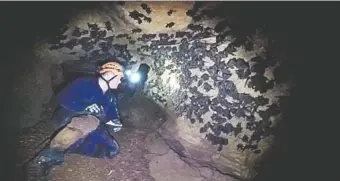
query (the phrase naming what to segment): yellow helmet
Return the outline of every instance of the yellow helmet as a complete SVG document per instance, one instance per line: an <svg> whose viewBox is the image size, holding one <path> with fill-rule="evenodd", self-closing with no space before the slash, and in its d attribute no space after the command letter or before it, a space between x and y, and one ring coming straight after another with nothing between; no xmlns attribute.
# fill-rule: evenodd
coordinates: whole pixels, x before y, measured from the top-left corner
<svg viewBox="0 0 340 181"><path fill-rule="evenodd" d="M123 66L120 64L116 62L109 62L101 66L100 70L99 71L100 74L103 74L107 72L111 72L118 76L122 78L123 76L124 78L123 70Z"/></svg>

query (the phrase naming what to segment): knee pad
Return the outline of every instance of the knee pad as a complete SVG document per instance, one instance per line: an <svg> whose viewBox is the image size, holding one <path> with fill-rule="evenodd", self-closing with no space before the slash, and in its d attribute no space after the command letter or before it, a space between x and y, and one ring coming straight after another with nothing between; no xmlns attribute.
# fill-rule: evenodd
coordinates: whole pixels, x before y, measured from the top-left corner
<svg viewBox="0 0 340 181"><path fill-rule="evenodd" d="M77 117L73 117L71 121L66 127L69 127L67 128L77 130L87 135L88 134L94 130L99 126L100 120L95 117L96 116L88 115L84 115Z"/></svg>
<svg viewBox="0 0 340 181"><path fill-rule="evenodd" d="M82 139L87 136L90 132L94 131L99 125L99 120L95 117L86 115L72 118L71 122L56 135L52 140L49 146L53 148L66 149L74 143L81 139Z"/></svg>

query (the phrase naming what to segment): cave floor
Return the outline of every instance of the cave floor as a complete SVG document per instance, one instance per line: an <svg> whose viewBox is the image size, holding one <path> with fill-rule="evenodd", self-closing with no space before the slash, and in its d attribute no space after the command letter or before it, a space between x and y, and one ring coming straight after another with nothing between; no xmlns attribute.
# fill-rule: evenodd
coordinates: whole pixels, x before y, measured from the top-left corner
<svg viewBox="0 0 340 181"><path fill-rule="evenodd" d="M115 134L114 136L120 145L120 153L112 159L103 159L93 158L76 154L66 154L64 164L53 167L48 178L49 181L153 181L154 179L150 176L149 165L149 161L144 157L148 152L145 147L145 139L150 131L146 130L130 128L123 128L120 132ZM29 159L43 147L47 142L41 141L46 137L47 139L49 127L46 122L41 122L29 130L30 134L26 134L21 137L25 137L27 142L32 143L20 148L19 147L18 152L21 158L26 161ZM33 138L39 138L40 142Z"/></svg>
<svg viewBox="0 0 340 181"><path fill-rule="evenodd" d="M51 181L127 181L152 181L154 180L150 175L148 160L144 157L148 152L145 147L145 137L150 134L150 130L130 128L123 128L121 131L113 135L120 145L120 153L112 159L98 159L75 154L65 154L65 163L59 166L55 166L50 173L48 180ZM49 120L52 114L53 103L51 103L46 106L39 122L34 126L29 128L22 132L17 149L17 153L18 157L16 161L18 169L22 174L18 174L18 180L24 180L21 167L48 143L49 137L53 132L52 124Z"/></svg>
<svg viewBox="0 0 340 181"><path fill-rule="evenodd" d="M63 165L54 167L50 175L50 181L152 181L154 180L150 175L148 160L143 157L148 152L145 148L144 140L148 134L147 130L124 129L115 136L120 145L120 152L114 159L102 159L92 158L74 154L67 154L65 157L65 162Z"/></svg>

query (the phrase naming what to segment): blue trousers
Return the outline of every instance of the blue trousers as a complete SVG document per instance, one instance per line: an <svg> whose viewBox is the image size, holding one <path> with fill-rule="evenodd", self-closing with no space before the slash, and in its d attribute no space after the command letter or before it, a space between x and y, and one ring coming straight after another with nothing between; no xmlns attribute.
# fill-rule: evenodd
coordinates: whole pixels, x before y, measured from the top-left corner
<svg viewBox="0 0 340 181"><path fill-rule="evenodd" d="M119 153L119 146L118 142L114 139L106 129L104 123L100 123L97 129L88 134L85 138L78 140L70 146L67 150L67 152L72 153L84 155L91 157L100 158L112 158ZM53 115L53 121L56 129L61 129L69 123L73 117L81 115L70 111L62 107L58 107Z"/></svg>

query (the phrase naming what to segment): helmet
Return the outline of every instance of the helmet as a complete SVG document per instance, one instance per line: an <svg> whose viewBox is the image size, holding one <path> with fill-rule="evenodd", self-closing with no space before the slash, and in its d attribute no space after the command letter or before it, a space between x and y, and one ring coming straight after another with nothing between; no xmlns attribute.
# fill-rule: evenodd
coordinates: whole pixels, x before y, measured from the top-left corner
<svg viewBox="0 0 340 181"><path fill-rule="evenodd" d="M114 73L115 75L121 77L119 78L123 78L124 76L123 70L123 66L117 62L108 62L101 66L98 72L98 73L102 74L101 75L105 73L110 72Z"/></svg>

